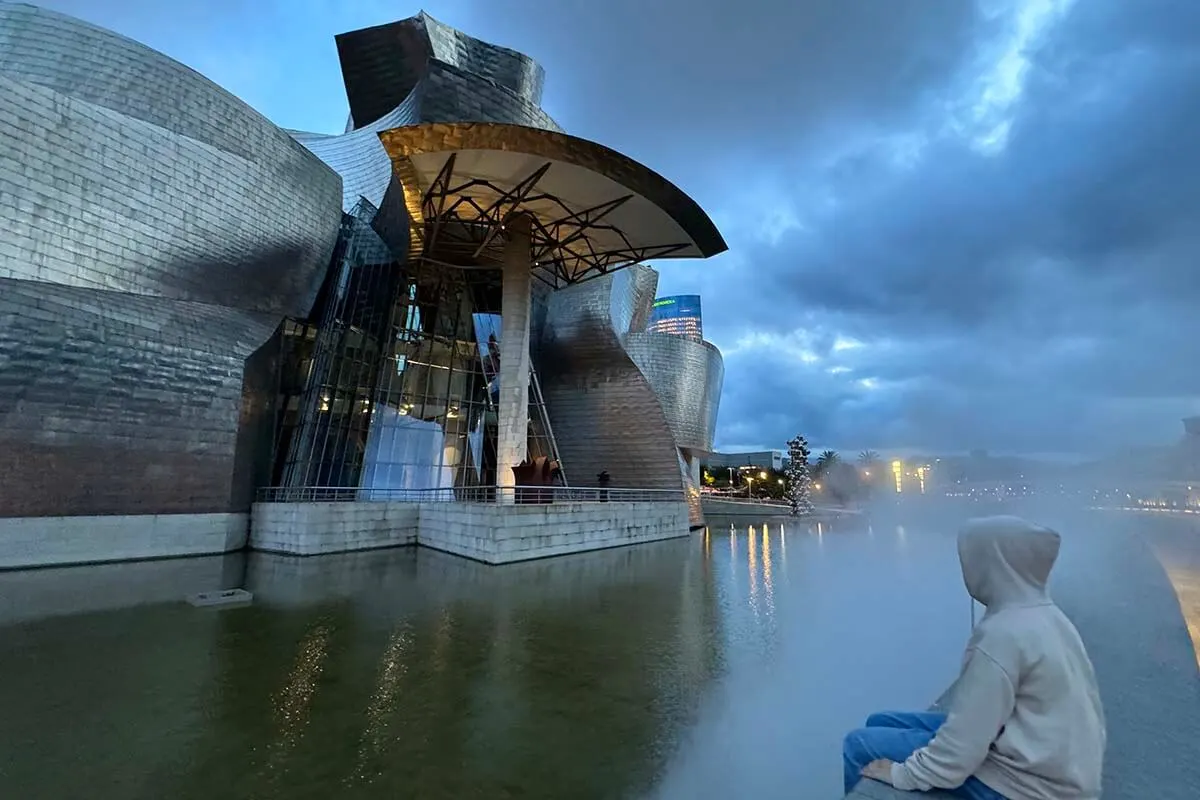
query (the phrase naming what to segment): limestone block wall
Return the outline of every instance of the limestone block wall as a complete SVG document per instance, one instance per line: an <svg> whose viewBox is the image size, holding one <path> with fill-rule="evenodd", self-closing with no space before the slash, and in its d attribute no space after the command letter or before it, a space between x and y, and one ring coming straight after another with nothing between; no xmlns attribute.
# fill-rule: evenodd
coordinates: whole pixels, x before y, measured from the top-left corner
<svg viewBox="0 0 1200 800"><path fill-rule="evenodd" d="M309 555L415 544L488 563L500 564L661 540L688 535L688 510L686 502L663 502L557 503L544 505L510 506L470 503L406 503L402 502L320 503L258 503L254 507L250 545L253 549L300 555Z"/></svg>
<svg viewBox="0 0 1200 800"><path fill-rule="evenodd" d="M0 517L0 569L143 559L222 553L243 548L247 540L249 517L246 513L212 513L205 514L117 515L53 517Z"/></svg>
<svg viewBox="0 0 1200 800"><path fill-rule="evenodd" d="M416 543L419 517L419 504L371 502L330 502L326 503L257 503L253 506L250 545L255 550L306 555L410 545Z"/></svg>

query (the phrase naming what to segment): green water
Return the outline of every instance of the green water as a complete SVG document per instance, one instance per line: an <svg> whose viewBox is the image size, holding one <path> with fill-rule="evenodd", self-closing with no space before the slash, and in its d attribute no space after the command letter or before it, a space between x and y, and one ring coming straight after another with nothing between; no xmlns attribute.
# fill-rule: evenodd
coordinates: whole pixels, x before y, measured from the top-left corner
<svg viewBox="0 0 1200 800"><path fill-rule="evenodd" d="M943 690L956 671L970 622L950 525L884 524L879 520L830 531L825 527L729 524L677 541L495 568L424 550L404 549L300 560L259 554L0 574L0 798L663 798L834 798L840 796L840 737L875 709L924 707ZM1194 654L1172 585L1140 538L1086 523L1067 536L1054 590L1092 650L1109 714L1110 761L1105 797L1192 798L1200 770L1189 754L1200 731L1200 693ZM252 605L221 610L193 608L182 601L188 593L242 585L255 594ZM1200 549L1200 531L1165 530L1181 548Z"/></svg>
<svg viewBox="0 0 1200 800"><path fill-rule="evenodd" d="M258 597L250 607L216 611L174 602L55 617L4 628L0 651L4 797L615 797L646 792L654 783L680 730L694 721L699 698L722 666L713 598L705 596L702 553L688 540L587 556L573 564L547 561L497 571L434 553L409 550L341 556L302 565L269 557L252 557L245 580Z"/></svg>

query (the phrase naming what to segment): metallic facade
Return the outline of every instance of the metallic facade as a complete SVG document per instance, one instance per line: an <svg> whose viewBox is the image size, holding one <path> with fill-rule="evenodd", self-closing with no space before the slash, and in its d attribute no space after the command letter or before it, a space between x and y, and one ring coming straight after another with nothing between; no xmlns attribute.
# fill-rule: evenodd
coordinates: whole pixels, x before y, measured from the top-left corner
<svg viewBox="0 0 1200 800"><path fill-rule="evenodd" d="M621 344L639 310L653 298L655 274L649 269L632 268L551 293L545 323L534 357L542 375L546 404L564 462L574 485L592 485L600 471L608 471L614 485L642 488L676 489L681 485L678 456L671 429L652 387Z"/></svg>
<svg viewBox="0 0 1200 800"><path fill-rule="evenodd" d="M343 176L343 209L349 213L361 197L380 208L392 174L391 163L378 137L382 131L429 122L491 122L510 123L557 131L563 130L540 107L545 70L528 56L480 41L439 22L423 12L413 18L337 36L337 42L351 113L344 134L332 135L292 131L288 133Z"/></svg>
<svg viewBox="0 0 1200 800"><path fill-rule="evenodd" d="M338 232L341 190L339 176L251 108L189 68L124 37L62 15L22 4L0 2L0 282L0 510L0 516L246 511L255 481L269 452L274 369L271 335L284 315L307 315L322 282Z"/></svg>
<svg viewBox="0 0 1200 800"><path fill-rule="evenodd" d="M623 344L632 359L645 376L659 399L678 446L700 453L712 452L724 372L723 359L716 346L708 342L696 342L680 336L648 332L633 332L624 337Z"/></svg>
<svg viewBox="0 0 1200 800"><path fill-rule="evenodd" d="M306 348L295 335L290 340L300 352L292 365L310 376L284 401L288 408L277 441L275 482L282 485L437 490L496 483L494 380L486 374L486 337L478 332L499 320L499 275L484 270L460 271L421 262L420 218L414 222L408 186L400 183L379 135L432 122L497 122L561 131L539 105L545 72L526 55L477 40L421 14L406 20L340 35L336 39L351 114L343 135L288 132L343 176L342 207L347 213L336 290L311 324L315 342ZM540 392L531 392L529 454L550 456L556 451Z"/></svg>
<svg viewBox="0 0 1200 800"><path fill-rule="evenodd" d="M618 485L651 488L677 488L681 482L688 491L693 524L700 524L699 456L712 450L724 372L722 355L714 345L677 336L647 332L658 274L646 266L638 266L548 295L548 312L536 356L545 377L547 406L567 468L586 478L606 469Z"/></svg>
<svg viewBox="0 0 1200 800"><path fill-rule="evenodd" d="M499 274L490 269L448 269L429 253L410 249L424 220L413 212L412 189L380 141L399 128L416 137L441 128L504 139L490 149L507 154L511 138L557 148L556 157L617 185L635 188L640 205L623 209L631 229L656 213L685 235L678 255L710 255L726 246L700 207L662 177L603 146L568 137L540 107L543 69L525 55L478 41L424 15L336 37L351 113L343 135L284 132L233 96L181 64L119 35L56 13L0 0L0 297L0 517L246 511L256 487L270 484L435 488L496 484L494 387L483 345L501 312ZM692 453L710 448L721 381L720 356L712 346L645 333L658 278L652 269L636 265L557 292L539 284L533 295L530 452L559 455L572 484L585 487L606 470L615 486L673 489L696 481ZM608 225L570 208L581 236L597 235ZM608 270L647 257L634 247ZM563 269L559 286L585 276Z"/></svg>

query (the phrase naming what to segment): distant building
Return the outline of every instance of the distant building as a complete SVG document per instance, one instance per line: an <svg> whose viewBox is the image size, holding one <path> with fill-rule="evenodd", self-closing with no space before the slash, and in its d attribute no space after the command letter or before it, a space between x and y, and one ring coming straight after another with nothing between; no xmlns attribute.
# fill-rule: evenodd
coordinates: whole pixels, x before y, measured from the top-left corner
<svg viewBox="0 0 1200 800"><path fill-rule="evenodd" d="M703 462L708 469L717 469L751 467L759 469L781 471L783 467L783 455L781 451L770 450L734 453L711 453Z"/></svg>
<svg viewBox="0 0 1200 800"><path fill-rule="evenodd" d="M662 333L682 336L695 341L703 341L701 298L697 295L679 295L655 299L647 328L649 333Z"/></svg>

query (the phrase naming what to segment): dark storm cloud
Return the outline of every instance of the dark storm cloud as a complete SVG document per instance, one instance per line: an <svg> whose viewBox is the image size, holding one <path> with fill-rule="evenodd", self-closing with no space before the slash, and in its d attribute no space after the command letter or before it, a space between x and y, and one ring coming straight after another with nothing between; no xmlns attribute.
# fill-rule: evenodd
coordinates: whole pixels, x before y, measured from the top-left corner
<svg viewBox="0 0 1200 800"><path fill-rule="evenodd" d="M609 143L717 197L760 170L776 169L792 151L855 126L884 124L907 114L918 95L953 73L970 52L980 21L972 3L961 0L896 0L885 2L826 0L735 2L728 0L613 0L609 2L510 0L501 6L476 5L501 43L535 54L548 70L546 106L577 134Z"/></svg>
<svg viewBox="0 0 1200 800"><path fill-rule="evenodd" d="M725 347L746 331L736 320L752 307L775 309L755 325L785 335L797 319L866 343L840 360L854 369L830 375L835 353L801 366L786 355L732 348L723 413L743 419L741 427L725 430L741 442L780 442L798 423L787 420L757 428L746 420L761 419L774 404L761 392L763 374L774 375L772 391L803 398L801 409L812 416L800 423L816 441L849 448L903 446L1097 452L1126 442L1175 436L1179 415L1196 408L1200 377L1194 363L1199 344L1200 167L1194 132L1200 127L1200 63L1197 58L1200 6L1187 2L1136 4L1080 1L1031 60L1024 95L1012 108L1008 145L999 155L981 156L961 137L935 135L914 167L893 167L865 157L817 174L815 185L833 187L838 203L773 244L747 243L740 257L760 279L739 313L717 314L721 326L711 331ZM867 377L877 385L847 394L847 383Z"/></svg>

